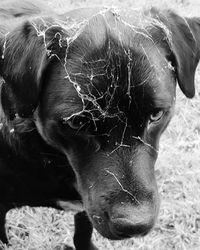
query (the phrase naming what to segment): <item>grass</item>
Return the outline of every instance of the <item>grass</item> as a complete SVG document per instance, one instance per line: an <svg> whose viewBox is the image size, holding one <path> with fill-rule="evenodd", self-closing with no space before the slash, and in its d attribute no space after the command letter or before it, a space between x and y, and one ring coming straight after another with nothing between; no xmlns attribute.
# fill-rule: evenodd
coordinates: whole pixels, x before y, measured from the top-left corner
<svg viewBox="0 0 200 250"><path fill-rule="evenodd" d="M147 236L143 238L114 242L104 239L96 232L94 234L94 240L97 246L102 250L114 250L118 249L123 250L189 250L196 250L200 249L200 152L200 69L198 69L196 75L196 96L191 100L187 99L177 87L177 99L175 113L173 118L169 126L161 138L161 142L159 158L156 165L156 173L161 199L161 207L159 217L156 225L153 231ZM71 213L67 213L45 208L33 208L26 207L19 209L10 211L7 215L7 230L11 245L8 247L2 245L0 248L7 250L61 250L66 243L72 244L73 230L73 217ZM91 3L110 5L117 4L121 6L138 6L141 1L126 0L111 1L90 0L86 1L76 0L73 1L61 0L56 1L48 0L47 3L59 11L67 10L76 7L92 5ZM192 15L197 14L200 9L200 5L196 0L184 1L168 1L167 3L161 0L159 4L165 7L169 7L174 8L181 13ZM152 4L157 4L158 0L154 1L142 1L143 3Z"/></svg>

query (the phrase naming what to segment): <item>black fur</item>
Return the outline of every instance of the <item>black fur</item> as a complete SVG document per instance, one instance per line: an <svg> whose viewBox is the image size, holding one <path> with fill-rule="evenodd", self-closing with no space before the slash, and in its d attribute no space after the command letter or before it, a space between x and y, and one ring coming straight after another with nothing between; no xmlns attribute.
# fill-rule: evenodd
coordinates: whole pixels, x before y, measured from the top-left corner
<svg viewBox="0 0 200 250"><path fill-rule="evenodd" d="M97 250L91 241L93 225L104 236L111 239L120 239L147 234L154 225L159 209L159 200L154 173L154 165L157 157L160 136L167 126L172 116L175 99L176 80L186 97L194 97L194 74L199 58L199 18L184 19L170 11L147 10L140 13L131 11L101 10L97 8L79 9L59 16L31 4L21 2L16 9L4 6L0 9L1 29L0 45L1 49L0 71L1 75L1 106L0 159L0 239L7 243L4 226L6 212L11 208L25 205L34 206L47 206L64 209L60 202L81 202L84 211L75 215L75 230L74 243L77 250Z"/></svg>

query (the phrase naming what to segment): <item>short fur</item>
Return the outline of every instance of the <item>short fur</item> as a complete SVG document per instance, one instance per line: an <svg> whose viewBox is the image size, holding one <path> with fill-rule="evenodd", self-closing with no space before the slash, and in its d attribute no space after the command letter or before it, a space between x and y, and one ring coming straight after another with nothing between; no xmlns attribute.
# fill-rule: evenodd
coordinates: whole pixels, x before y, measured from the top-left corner
<svg viewBox="0 0 200 250"><path fill-rule="evenodd" d="M120 239L147 234L154 225L159 209L159 199L154 172L154 166L158 153L160 137L171 119L175 102L175 90L177 81L185 96L194 97L194 74L200 57L199 44L200 21L198 18L183 18L169 10L161 11L154 8L142 11L93 8L75 10L61 15L56 15L52 11L41 8L26 1L16 5L12 1L0 7L1 31L0 44L1 106L0 159L0 237L3 242L7 242L5 231L5 215L9 209L25 205L34 206L49 206L64 210L68 203L80 203L83 211L76 214L74 243L77 250L93 250L97 249L90 240L93 226L105 237L112 239Z"/></svg>

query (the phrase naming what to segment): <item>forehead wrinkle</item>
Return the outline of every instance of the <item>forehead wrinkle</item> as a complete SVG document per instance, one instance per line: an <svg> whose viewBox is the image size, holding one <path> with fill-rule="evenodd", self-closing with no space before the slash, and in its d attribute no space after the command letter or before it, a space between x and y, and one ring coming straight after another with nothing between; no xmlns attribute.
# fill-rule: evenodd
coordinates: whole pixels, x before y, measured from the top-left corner
<svg viewBox="0 0 200 250"><path fill-rule="evenodd" d="M163 87L158 88L152 92L152 96L153 106L156 108L160 108L167 109L173 106L174 102L174 96L172 95L171 94L167 89L168 88L161 86ZM163 85L165 84L160 84L160 86Z"/></svg>
<svg viewBox="0 0 200 250"><path fill-rule="evenodd" d="M175 93L174 88L170 88L171 84L175 84L175 82L172 77L171 80L169 76L168 77L166 80L165 78L159 79L154 78L148 83L148 87L147 90L149 98L151 101L153 107L156 108L160 108L167 109L174 105L174 101Z"/></svg>
<svg viewBox="0 0 200 250"><path fill-rule="evenodd" d="M162 96L164 97L159 96L159 97L157 96L155 97L153 97L153 102L154 108L157 108L166 109L166 110L171 108L173 106L173 102L174 102L172 98L168 98L168 96Z"/></svg>
<svg viewBox="0 0 200 250"><path fill-rule="evenodd" d="M176 80L175 80L173 68L169 63L166 58L166 52L163 48L155 46L153 46L146 49L146 53L150 64L152 66L153 70L152 69L153 75L153 76L150 82L149 80L150 91L152 98L152 102L155 107L166 108L166 109L172 106L174 102Z"/></svg>

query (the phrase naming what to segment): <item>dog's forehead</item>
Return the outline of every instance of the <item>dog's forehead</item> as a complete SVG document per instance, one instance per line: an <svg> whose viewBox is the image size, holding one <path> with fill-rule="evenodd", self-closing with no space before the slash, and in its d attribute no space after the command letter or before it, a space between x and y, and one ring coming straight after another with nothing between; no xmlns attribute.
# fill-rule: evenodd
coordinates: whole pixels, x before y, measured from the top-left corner
<svg viewBox="0 0 200 250"><path fill-rule="evenodd" d="M169 64L165 58L165 52L160 43L161 43L167 40L167 32L163 24L158 27L158 21L155 20L148 15L140 11L134 10L119 11L115 9L107 9L98 12L86 21L85 26L78 30L79 34L74 35L75 39L71 43L68 49L68 54L73 54L74 60L80 60L83 67L98 71L98 70L106 65L111 65L116 68L120 63L124 63L124 67L132 67L132 72L144 64L148 64L146 61L150 61L148 67L157 68L157 71L162 71L169 73L167 68L171 69Z"/></svg>
<svg viewBox="0 0 200 250"><path fill-rule="evenodd" d="M68 81L70 81L77 94L77 98L81 99L82 104L87 108L92 106L95 108L107 113L110 112L122 111L122 109L127 109L130 105L141 106L145 105L152 108L157 105L160 108L167 108L171 106L173 102L173 98L175 94L175 83L173 77L173 68L165 58L163 49L155 46L150 46L144 43L140 48L130 48L126 46L122 46L119 42L109 37L103 47L95 49L85 53L83 58L80 60L69 61L67 64Z"/></svg>
<svg viewBox="0 0 200 250"><path fill-rule="evenodd" d="M85 17L76 23L76 20L72 22L73 30L71 35L68 39L68 44L64 58L65 78L67 92L66 96L70 93L75 93L73 99L70 99L70 115L79 113L83 110L90 110L98 111L102 114L109 114L123 111L129 108L139 107L141 109L148 107L168 108L173 105L175 92L175 81L173 78L173 68L167 60L166 50L161 43L166 40L166 31L161 27L157 28L157 21L155 25L150 17L144 13L128 11L127 14L110 9L108 10L99 10L90 17ZM77 25L77 29L73 27Z"/></svg>
<svg viewBox="0 0 200 250"><path fill-rule="evenodd" d="M122 45L131 46L134 38L136 44L137 41L147 40L151 43L156 43L156 40L170 40L171 36L170 31L166 25L153 15L153 9L145 9L141 8L137 9L129 9L125 8L121 9L115 8L90 8L85 9L83 8L66 13L64 19L67 17L67 25L63 25L68 31L71 41L81 38L89 45L91 49L100 47L104 44L106 40L108 35L112 36L115 39L120 41ZM156 33L156 39L154 41L153 34Z"/></svg>

